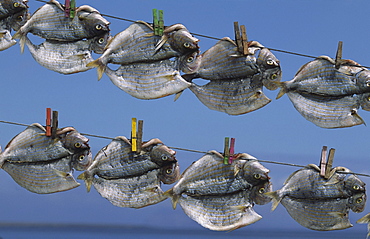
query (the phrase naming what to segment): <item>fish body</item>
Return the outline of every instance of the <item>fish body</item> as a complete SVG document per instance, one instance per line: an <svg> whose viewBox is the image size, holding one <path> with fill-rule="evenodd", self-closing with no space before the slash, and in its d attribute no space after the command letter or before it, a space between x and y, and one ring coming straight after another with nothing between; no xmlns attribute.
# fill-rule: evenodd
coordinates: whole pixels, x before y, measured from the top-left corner
<svg viewBox="0 0 370 239"><path fill-rule="evenodd" d="M180 177L180 169L177 161L176 163L171 163L164 166L160 168L159 175L160 176L158 176L162 183L167 184L172 184L176 182Z"/></svg>
<svg viewBox="0 0 370 239"><path fill-rule="evenodd" d="M210 109L226 113L230 115L238 115L247 113L259 109L272 101L262 92L262 84L259 75L251 78L228 80L227 81L221 80L213 80L206 84L201 86L194 83L191 84L190 89L202 103Z"/></svg>
<svg viewBox="0 0 370 239"><path fill-rule="evenodd" d="M20 38L21 49L23 53L25 37L28 32L48 40L65 41L76 41L84 39L87 39L106 34L109 30L109 22L103 18L97 10L89 6L84 5L77 8L75 17L72 19L65 17L64 7L56 0L52 0L38 9L31 17L24 26L21 27L13 37L14 38Z"/></svg>
<svg viewBox="0 0 370 239"><path fill-rule="evenodd" d="M359 64L351 60L343 60L338 70L335 67L335 62L330 57L322 56L302 66L295 76L291 81L283 82L280 84L282 88L277 97L280 98L284 93L293 91L295 92L326 96L344 96L356 94L366 93L370 92L370 71L363 67L359 67Z"/></svg>
<svg viewBox="0 0 370 239"><path fill-rule="evenodd" d="M286 209L291 217L300 224L305 227L312 230L324 231L339 230L348 228L353 226L349 220L349 215L348 198L340 199L342 198L336 198L323 200L305 199L294 199L288 196L287 196L282 199L281 203Z"/></svg>
<svg viewBox="0 0 370 239"><path fill-rule="evenodd" d="M268 89L271 90L275 90L279 87L279 83L282 77L282 73L280 65L280 61L275 57L268 48L262 48L259 53L256 62L259 68L261 73L260 73L263 85Z"/></svg>
<svg viewBox="0 0 370 239"><path fill-rule="evenodd" d="M90 63L89 66L98 67L98 79L101 79L102 75L105 70L108 63L124 65L141 62L148 62L159 61L175 57L180 56L179 52L172 49L168 42L163 44L160 49L156 51L155 45L160 39L160 37L153 34L153 30L152 26L145 22L141 21L137 21L129 26L128 28L114 36L107 45L103 54L96 60Z"/></svg>
<svg viewBox="0 0 370 239"><path fill-rule="evenodd" d="M94 177L92 181L93 186L99 193L103 197L110 201L114 205L120 207L140 208L154 204L158 203L166 199L160 187L160 181L158 177L159 169L155 169L146 173L145 174L128 178L114 179L106 179L99 177Z"/></svg>
<svg viewBox="0 0 370 239"><path fill-rule="evenodd" d="M254 52L257 48L254 50L252 55L240 56L237 50L237 47L234 41L227 37L224 37L212 47L200 55L196 59L192 65L196 65L198 67L194 67L193 77L190 78L200 78L208 80L222 80L239 79L251 77L259 72L259 68L256 62L256 58Z"/></svg>
<svg viewBox="0 0 370 239"><path fill-rule="evenodd" d="M360 95L347 96L337 97L324 97L316 95L300 93L292 91L286 93L293 104L295 108L304 118L318 126L324 128L337 128L350 127L362 124L364 124L364 122L357 112L361 104Z"/></svg>
<svg viewBox="0 0 370 239"><path fill-rule="evenodd" d="M1 51L5 50L9 48L17 43L12 37L9 30L4 30L0 29L0 51Z"/></svg>
<svg viewBox="0 0 370 239"><path fill-rule="evenodd" d="M223 195L211 196L181 196L179 199L179 203L186 215L187 215L202 226L211 230L219 231L234 230L254 223L261 219L262 217L254 211L253 206L248 200L248 191L241 191L236 193Z"/></svg>
<svg viewBox="0 0 370 239"><path fill-rule="evenodd" d="M76 181L72 175L71 156L66 157L48 162L21 162L21 163L9 161L5 162L2 167L13 179L14 181L22 187L32 192L40 194L46 194L59 192L69 190L79 186L80 184Z"/></svg>
<svg viewBox="0 0 370 239"><path fill-rule="evenodd" d="M178 93L184 90L190 86L189 82L182 78L178 69L178 64L176 61L168 60L163 60L150 63L135 63L128 65L121 65L118 69L114 71L107 67L105 72L112 82L115 85L132 96L139 99L155 99Z"/></svg>
<svg viewBox="0 0 370 239"><path fill-rule="evenodd" d="M3 19L8 17L21 11L26 10L28 9L27 2L28 1L20 0L2 0L0 3L0 19Z"/></svg>
<svg viewBox="0 0 370 239"><path fill-rule="evenodd" d="M37 123L34 123L26 128L26 129L14 137L7 145L4 150L0 155L0 162L1 164L7 161L16 163L27 162L44 162L51 161L57 159L63 158L72 154L70 151L65 148L61 142L57 139L55 140L45 135L46 131L44 127Z"/></svg>

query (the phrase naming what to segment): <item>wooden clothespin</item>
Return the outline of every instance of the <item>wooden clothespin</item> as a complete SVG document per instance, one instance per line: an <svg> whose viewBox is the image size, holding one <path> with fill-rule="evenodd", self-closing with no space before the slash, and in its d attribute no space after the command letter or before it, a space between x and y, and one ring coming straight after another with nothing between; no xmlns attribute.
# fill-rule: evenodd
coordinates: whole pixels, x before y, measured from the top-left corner
<svg viewBox="0 0 370 239"><path fill-rule="evenodd" d="M247 38L245 25L240 26L240 28L239 29L239 24L238 22L234 22L235 41L236 41L238 52L239 52L244 55L248 55L249 54L248 45L248 40Z"/></svg>
<svg viewBox="0 0 370 239"><path fill-rule="evenodd" d="M231 138L231 140L229 152L229 158L228 163L231 164L232 164L232 161L234 158L233 159L235 151L234 149L235 143L235 138Z"/></svg>
<svg viewBox="0 0 370 239"><path fill-rule="evenodd" d="M141 150L142 143L143 141L142 142L143 132L143 120L139 120L138 123L138 127L137 142L137 152L140 152Z"/></svg>
<svg viewBox="0 0 370 239"><path fill-rule="evenodd" d="M132 118L132 122L131 127L132 125L131 135L131 139L132 151L137 152L137 129L136 131L137 120L136 118Z"/></svg>
<svg viewBox="0 0 370 239"><path fill-rule="evenodd" d="M326 170L327 154L327 146L323 146L321 155L320 166L320 176L325 177Z"/></svg>
<svg viewBox="0 0 370 239"><path fill-rule="evenodd" d="M332 168L334 157L335 149L332 148L330 149L328 157L327 156L327 146L323 146L320 163L320 176L325 177L323 178L327 179L330 177L330 173Z"/></svg>
<svg viewBox="0 0 370 239"><path fill-rule="evenodd" d="M331 169L333 165L333 164L335 149L331 148L329 152L326 168L325 177L327 179L329 178Z"/></svg>
<svg viewBox="0 0 370 239"><path fill-rule="evenodd" d="M50 137L52 135L51 130L51 108L46 108L46 128L45 126L46 130L46 136Z"/></svg>
<svg viewBox="0 0 370 239"><path fill-rule="evenodd" d="M152 9L153 17L153 22L154 34L160 36L164 35L163 34L164 28L163 11L163 10Z"/></svg>
<svg viewBox="0 0 370 239"><path fill-rule="evenodd" d="M46 136L48 137L52 137L53 139L56 137L56 133L58 126L58 111L51 111L51 108L46 108ZM50 113L52 112L53 114Z"/></svg>
<svg viewBox="0 0 370 239"><path fill-rule="evenodd" d="M228 164L229 162L230 153L229 148L229 137L225 137L224 142L224 164Z"/></svg>
<svg viewBox="0 0 370 239"><path fill-rule="evenodd" d="M340 67L342 56L342 49L343 43L344 42L340 41L339 40L338 45L335 61L335 68L337 69L341 68Z"/></svg>
<svg viewBox="0 0 370 239"><path fill-rule="evenodd" d="M51 136L54 140L56 138L56 134L58 127L58 111L53 111L52 120Z"/></svg>

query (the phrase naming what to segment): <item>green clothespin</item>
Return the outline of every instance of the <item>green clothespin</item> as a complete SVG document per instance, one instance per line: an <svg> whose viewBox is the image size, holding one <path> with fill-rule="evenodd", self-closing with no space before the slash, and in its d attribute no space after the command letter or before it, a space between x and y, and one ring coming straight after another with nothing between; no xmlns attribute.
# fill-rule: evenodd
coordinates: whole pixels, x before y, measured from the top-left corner
<svg viewBox="0 0 370 239"><path fill-rule="evenodd" d="M226 163L226 166L229 162L230 153L229 148L229 137L225 137L224 142L224 161L223 161L225 165Z"/></svg>
<svg viewBox="0 0 370 239"><path fill-rule="evenodd" d="M163 14L163 10L159 10L159 28L158 30L159 36L163 36L164 28L164 23Z"/></svg>
<svg viewBox="0 0 370 239"><path fill-rule="evenodd" d="M71 0L70 3L70 17L72 20L75 16L76 3L75 0Z"/></svg>
<svg viewBox="0 0 370 239"><path fill-rule="evenodd" d="M163 11L163 10L152 9L153 17L153 22L154 34L160 36L164 35L163 34L164 28Z"/></svg>

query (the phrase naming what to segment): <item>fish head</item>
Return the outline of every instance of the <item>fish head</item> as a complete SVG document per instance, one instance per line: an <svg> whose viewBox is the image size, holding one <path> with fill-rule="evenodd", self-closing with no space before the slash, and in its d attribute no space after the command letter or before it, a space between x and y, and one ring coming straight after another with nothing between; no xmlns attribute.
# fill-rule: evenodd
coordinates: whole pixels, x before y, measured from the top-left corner
<svg viewBox="0 0 370 239"><path fill-rule="evenodd" d="M87 150L79 151L79 152L72 155L72 166L75 170L80 171L84 171L91 165L93 160L92 158L92 154L90 150L91 149L85 149Z"/></svg>
<svg viewBox="0 0 370 239"><path fill-rule="evenodd" d="M195 51L184 55L179 58L179 64L180 70L186 74L191 74L197 72L200 66L201 62L201 55L199 55L199 51Z"/></svg>
<svg viewBox="0 0 370 239"><path fill-rule="evenodd" d="M349 198L348 202L351 210L356 213L360 213L361 212L365 209L367 196L366 195L365 193L358 193Z"/></svg>
<svg viewBox="0 0 370 239"><path fill-rule="evenodd" d="M28 9L27 1L21 0L5 0L4 2L3 0L1 4L5 10L6 8L7 10L10 14L8 15L11 15L15 13L19 12L23 10Z"/></svg>
<svg viewBox="0 0 370 239"><path fill-rule="evenodd" d="M370 93L364 93L366 94L362 94L360 97L360 101L361 107L363 110L370 111Z"/></svg>
<svg viewBox="0 0 370 239"><path fill-rule="evenodd" d="M365 183L356 176L352 174L350 175L349 175L347 179L346 179L344 183L344 187L346 191L347 192L351 195L359 193L362 193L366 191L365 187Z"/></svg>
<svg viewBox="0 0 370 239"><path fill-rule="evenodd" d="M99 54L103 54L104 51L107 44L112 37L111 36L109 32L106 32L105 34L92 38L91 44L90 47L91 50L95 52L93 53Z"/></svg>
<svg viewBox="0 0 370 239"><path fill-rule="evenodd" d="M79 7L76 11L78 18L86 31L87 31L89 35L94 36L98 36L103 35L108 32L110 31L109 26L110 22L103 18L100 13L96 10L88 6L84 5L84 6Z"/></svg>
<svg viewBox="0 0 370 239"><path fill-rule="evenodd" d="M272 200L272 198L265 195L267 194L264 193L271 192L272 190L272 183L269 181L268 181L264 183L256 186L253 186L251 190L251 195L250 197L253 201L254 202L259 205L264 205L268 203Z"/></svg>
<svg viewBox="0 0 370 239"><path fill-rule="evenodd" d="M253 186L262 184L266 182L271 178L268 176L269 170L262 165L256 160L251 160L244 164L243 169L244 178L251 184L253 185Z"/></svg>
<svg viewBox="0 0 370 239"><path fill-rule="evenodd" d="M171 184L177 181L180 177L180 169L177 161L176 163L171 163L164 166L160 169L159 175L159 179L165 184Z"/></svg>
<svg viewBox="0 0 370 239"><path fill-rule="evenodd" d="M353 67L359 69L359 73L358 71L354 76L356 83L362 91L367 92L369 92L370 88L370 70L366 69L367 68Z"/></svg>
<svg viewBox="0 0 370 239"><path fill-rule="evenodd" d="M82 135L72 127L66 127L57 132L61 142L62 142L63 146L72 152L79 152L83 150L90 149L90 147L88 143L89 139Z"/></svg>
<svg viewBox="0 0 370 239"><path fill-rule="evenodd" d="M182 53L187 53L196 51L200 50L198 45L199 39L195 38L191 34L185 27L180 24L176 24L167 28L172 30L171 31L166 33L168 38L168 42L175 51ZM173 27L173 26L177 26L178 27Z"/></svg>
<svg viewBox="0 0 370 239"><path fill-rule="evenodd" d="M262 78L262 82L265 87L270 90L275 90L278 88L278 84L281 80L282 76L282 73L280 65L280 61L272 54L270 50L266 48L262 48L258 56L256 64L260 67L261 71Z"/></svg>
<svg viewBox="0 0 370 239"><path fill-rule="evenodd" d="M167 165L167 164L177 162L177 160L175 156L176 152L173 150L168 148L166 145L161 144L159 145L155 145L150 151L150 157L153 162L160 166Z"/></svg>
<svg viewBox="0 0 370 239"><path fill-rule="evenodd" d="M10 27L15 31L17 31L29 20L30 16L30 15L27 9L25 9L21 11L14 14L10 17Z"/></svg>

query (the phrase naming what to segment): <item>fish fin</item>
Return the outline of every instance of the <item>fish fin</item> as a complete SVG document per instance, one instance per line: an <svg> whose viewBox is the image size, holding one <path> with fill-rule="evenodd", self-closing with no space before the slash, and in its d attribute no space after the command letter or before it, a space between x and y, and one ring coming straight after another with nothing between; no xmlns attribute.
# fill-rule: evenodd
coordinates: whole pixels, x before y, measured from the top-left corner
<svg viewBox="0 0 370 239"><path fill-rule="evenodd" d="M85 66L90 67L97 67L98 80L100 80L101 79L104 72L105 72L106 67L105 63L104 65L100 58L99 58L95 60L90 62Z"/></svg>
<svg viewBox="0 0 370 239"><path fill-rule="evenodd" d="M64 172L59 170L53 169L54 172L59 176L63 178L67 178L68 177L72 175L69 173Z"/></svg>
<svg viewBox="0 0 370 239"><path fill-rule="evenodd" d="M338 216L342 218L346 217L347 214L340 212L328 212L328 215L335 216L333 217L338 217Z"/></svg>
<svg viewBox="0 0 370 239"><path fill-rule="evenodd" d="M241 170L241 168L239 164L238 163L234 165L234 177L238 176L237 175Z"/></svg>
<svg viewBox="0 0 370 239"><path fill-rule="evenodd" d="M174 102L175 101L177 101L183 92L183 90L175 94Z"/></svg>
<svg viewBox="0 0 370 239"><path fill-rule="evenodd" d="M170 189L163 193L165 194L163 194L166 198L170 197L172 201L172 205L173 209L176 209L177 205L180 195L174 194L173 189L172 187L171 189Z"/></svg>
<svg viewBox="0 0 370 239"><path fill-rule="evenodd" d="M160 51L158 50L167 42L168 38L166 35L163 35L156 45L155 52L154 54L158 52L156 51Z"/></svg>
<svg viewBox="0 0 370 239"><path fill-rule="evenodd" d="M272 206L271 211L274 211L279 204L282 199L280 196L279 198L278 191L275 191L271 192L267 192L263 194L266 195L268 197L272 198Z"/></svg>
<svg viewBox="0 0 370 239"><path fill-rule="evenodd" d="M85 185L88 193L89 192L90 192L91 187L92 183L91 175L90 177L87 172L84 172L78 176L77 179L83 180L85 181Z"/></svg>
<svg viewBox="0 0 370 239"><path fill-rule="evenodd" d="M356 223L361 224L363 224L370 223L370 213L367 214L363 217L357 220Z"/></svg>
<svg viewBox="0 0 370 239"><path fill-rule="evenodd" d="M276 98L277 99L281 98L284 94L288 92L286 85L284 82L277 82L276 84L281 88Z"/></svg>
<svg viewBox="0 0 370 239"><path fill-rule="evenodd" d="M69 59L73 59L82 60L87 58L86 55L87 54L81 53L83 54L78 54L67 57Z"/></svg>

